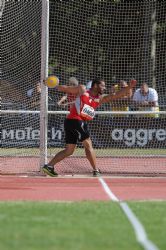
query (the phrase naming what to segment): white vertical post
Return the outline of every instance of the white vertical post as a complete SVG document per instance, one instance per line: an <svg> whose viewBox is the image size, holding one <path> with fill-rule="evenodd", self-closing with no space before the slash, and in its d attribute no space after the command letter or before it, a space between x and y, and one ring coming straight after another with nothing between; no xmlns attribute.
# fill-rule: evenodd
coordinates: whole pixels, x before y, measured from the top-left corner
<svg viewBox="0 0 166 250"><path fill-rule="evenodd" d="M1 22L3 12L5 5L5 0L0 0L0 20ZM0 22L0 26L1 28L1 24Z"/></svg>
<svg viewBox="0 0 166 250"><path fill-rule="evenodd" d="M154 8L152 14L151 21L152 19L152 44L151 51L152 67L152 76L153 76L152 80L152 84L153 88L156 88L156 30L157 26L156 17L156 2L154 2Z"/></svg>
<svg viewBox="0 0 166 250"><path fill-rule="evenodd" d="M40 169L46 162L47 164L47 134L48 114L48 91L47 87L43 84L43 81L47 78L48 74L48 65L49 45L49 0L42 0L42 10L41 27L42 25L41 32L41 92L40 113Z"/></svg>

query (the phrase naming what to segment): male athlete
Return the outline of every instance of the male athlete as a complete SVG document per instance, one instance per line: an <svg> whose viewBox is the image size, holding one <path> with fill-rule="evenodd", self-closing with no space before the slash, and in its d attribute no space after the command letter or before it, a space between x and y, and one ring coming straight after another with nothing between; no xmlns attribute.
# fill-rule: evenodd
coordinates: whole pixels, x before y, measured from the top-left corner
<svg viewBox="0 0 166 250"><path fill-rule="evenodd" d="M75 102L71 108L70 107L70 112L67 116L64 123L66 145L65 149L56 154L53 158L48 164L43 167L43 172L53 177L58 175L54 168L54 165L61 161L65 158L73 154L76 147L78 141L82 142L85 149L85 154L91 165L93 169L93 176L99 176L100 172L96 165L96 156L92 144L87 126L87 121L93 119L95 115L95 109L103 103L107 103L122 97L126 95L126 93L136 85L136 80L131 80L127 87L120 90L113 94L103 95L105 88L105 81L102 79L96 79L92 81L91 87L88 91L84 85L79 85L75 87L74 86L58 85L57 88L60 91L67 93L75 94L77 96Z"/></svg>

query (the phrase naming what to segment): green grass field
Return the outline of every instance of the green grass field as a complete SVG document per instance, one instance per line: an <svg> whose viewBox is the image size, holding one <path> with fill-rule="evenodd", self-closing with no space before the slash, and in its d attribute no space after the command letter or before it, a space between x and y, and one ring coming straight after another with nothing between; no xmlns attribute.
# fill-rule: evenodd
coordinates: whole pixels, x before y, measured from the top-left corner
<svg viewBox="0 0 166 250"><path fill-rule="evenodd" d="M120 157L127 156L136 156L134 157L143 156L165 156L166 154L166 150L164 149L153 149L149 148L145 149L133 148L119 149L111 148L107 148L105 149L95 149L96 154L98 157L103 156L116 156ZM39 156L40 154L40 149L38 148L2 148L1 151L1 156ZM85 156L85 152L84 149L80 148L77 148L74 154L74 156ZM63 149L61 148L48 148L48 153L49 155L53 155Z"/></svg>
<svg viewBox="0 0 166 250"><path fill-rule="evenodd" d="M141 248L136 241L134 232L132 227L124 214L118 204L111 202L83 202L65 203L43 202L0 202L0 250L18 250L22 249L27 250L97 250L105 250L109 249L116 250L141 250ZM157 245L160 250L165 250L166 244L166 239L165 235L166 229L166 202L129 202L128 204L137 216L144 226L150 240Z"/></svg>

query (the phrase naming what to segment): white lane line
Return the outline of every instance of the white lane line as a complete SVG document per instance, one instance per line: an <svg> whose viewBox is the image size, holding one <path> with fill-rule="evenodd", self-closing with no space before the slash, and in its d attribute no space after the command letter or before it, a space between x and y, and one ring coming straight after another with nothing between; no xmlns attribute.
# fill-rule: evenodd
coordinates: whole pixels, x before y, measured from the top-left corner
<svg viewBox="0 0 166 250"><path fill-rule="evenodd" d="M132 211L129 206L125 202L121 202L114 194L111 190L109 186L107 184L103 179L102 177L99 177L99 180L103 188L111 200L118 203L124 212L131 224L135 232L136 238L139 244L146 250L159 250L157 246L152 242L148 239L147 235L143 226L136 216Z"/></svg>

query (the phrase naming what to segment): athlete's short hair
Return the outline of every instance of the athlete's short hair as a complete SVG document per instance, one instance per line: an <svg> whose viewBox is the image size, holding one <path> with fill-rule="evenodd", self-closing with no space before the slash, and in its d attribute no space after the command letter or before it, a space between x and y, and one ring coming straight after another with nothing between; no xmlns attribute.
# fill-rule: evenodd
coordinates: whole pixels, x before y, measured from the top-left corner
<svg viewBox="0 0 166 250"><path fill-rule="evenodd" d="M101 84L102 81L103 83L104 79L100 78L95 78L92 82L91 87L93 87L96 83L97 85Z"/></svg>

